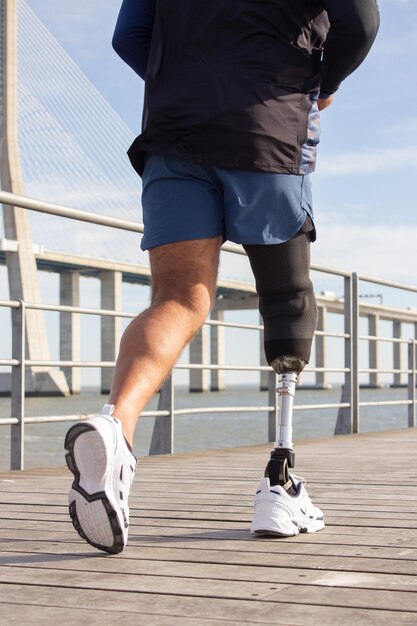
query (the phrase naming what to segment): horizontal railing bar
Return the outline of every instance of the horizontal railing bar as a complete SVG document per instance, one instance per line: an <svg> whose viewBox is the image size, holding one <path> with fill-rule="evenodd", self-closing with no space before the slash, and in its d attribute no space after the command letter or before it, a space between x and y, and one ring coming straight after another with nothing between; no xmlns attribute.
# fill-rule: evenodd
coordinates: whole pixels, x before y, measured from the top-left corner
<svg viewBox="0 0 417 626"><path fill-rule="evenodd" d="M179 409L175 410L175 415L198 414L218 413L247 412L268 412L274 410L273 406L256 407L244 406L233 406L231 407L203 407ZM321 404L311 404L294 406L294 410L322 409L339 408L350 408L350 403L323 403Z"/></svg>
<svg viewBox="0 0 417 626"><path fill-rule="evenodd" d="M329 372L334 373L345 373L350 372L350 368L346 368L326 367L317 367L307 366L303 372L304 374L315 373L325 373Z"/></svg>
<svg viewBox="0 0 417 626"><path fill-rule="evenodd" d="M53 416L40 416L26 417L24 421L27 424L32 424L54 422L58 422L81 421L90 418L98 414L94 413L92 414L81 415ZM151 417L168 416L169 412L165 410L159 411L144 411L141 415L141 417Z"/></svg>
<svg viewBox="0 0 417 626"><path fill-rule="evenodd" d="M21 305L19 301L10 300L4 301L5 300L0 300L0 307L11 308L20 308Z"/></svg>
<svg viewBox="0 0 417 626"><path fill-rule="evenodd" d="M118 218L110 217L82 210L66 207L56 204L32 199L22 196L3 191L0 191L0 203L67 218L99 225L112 227L132 232L143 233L143 224Z"/></svg>
<svg viewBox="0 0 417 626"><path fill-rule="evenodd" d="M240 371L247 371L268 372L273 370L270 366L247 366L243 365L205 364L197 364L191 363L189 364L176 364L174 368L180 370L199 370Z"/></svg>
<svg viewBox="0 0 417 626"><path fill-rule="evenodd" d="M338 408L350 408L350 403L324 403L322 404L316 404L294 405L293 409L296 410L323 409Z"/></svg>
<svg viewBox="0 0 417 626"><path fill-rule="evenodd" d="M175 410L175 416L190 414L201 414L218 413L251 412L268 412L274 410L273 406L256 407L244 406L234 406L230 407L203 407L179 409ZM339 408L350 408L350 403L324 403L322 404L311 404L294 406L294 410L322 409Z"/></svg>
<svg viewBox="0 0 417 626"><path fill-rule="evenodd" d="M326 331L320 331L316 330L313 335L327 337L345 338L350 338L350 335L347 333L342 333Z"/></svg>
<svg viewBox="0 0 417 626"><path fill-rule="evenodd" d="M80 367L93 368L97 367L110 368L115 366L115 362L93 361L60 361L46 360L42 361L38 360L26 360L25 363L28 366L63 367ZM197 364L177 364L174 369L187 369L191 370L200 369L214 370L259 371L271 371L270 366L251 366L231 365Z"/></svg>
<svg viewBox="0 0 417 626"><path fill-rule="evenodd" d="M47 304L29 303L25 303L26 309L35 310L41 310L51 312L63 312L83 314L100 316L121 317L134 319L137 315L137 313L131 313L104 309L100 309L77 307L66 305L55 305Z"/></svg>
<svg viewBox="0 0 417 626"><path fill-rule="evenodd" d="M400 283L390 280L378 278L364 274L358 274L358 280L375 284L391 287L412 292L417 293L417 287L411 285Z"/></svg>
<svg viewBox="0 0 417 626"><path fill-rule="evenodd" d="M242 329L257 330L261 331L265 328L263 325L255 324L248 324L242 323L228 322L217 320L206 320L203 325L213 326L217 326L235 328Z"/></svg>
<svg viewBox="0 0 417 626"><path fill-rule="evenodd" d="M21 363L18 360L14 359L1 359L0 362L0 366L17 366Z"/></svg>
<svg viewBox="0 0 417 626"><path fill-rule="evenodd" d="M97 368L110 368L115 366L115 361L86 361L54 360L25 360L25 366L48 367L74 367ZM208 370L231 371L254 371L258 372L267 371L272 371L271 366L249 366L235 365L213 364L177 364L173 369L184 370ZM349 368L323 367L308 367L304 373L311 373L318 372L323 373L327 372L338 373L350 372ZM391 370L395 373L405 373L409 370ZM384 370L377 370L383 373L388 373Z"/></svg>
<svg viewBox="0 0 417 626"><path fill-rule="evenodd" d="M389 406L402 405L411 405L413 402L410 400L398 400L394 401L375 401L363 402L359 402L359 406L361 407L382 406L386 406L391 405Z"/></svg>
<svg viewBox="0 0 417 626"><path fill-rule="evenodd" d="M342 277L349 277L351 276L351 272L337 268L331 268L331 272L329 272L330 267L326 266L317 264L312 264L310 268L311 270L320 272L325 273L329 273Z"/></svg>
<svg viewBox="0 0 417 626"><path fill-rule="evenodd" d="M247 366L227 365L195 364L176 364L175 369L204 370L246 371L270 371L273 369L268 366ZM350 371L349 368L319 367L309 367L304 370L305 373L322 372L344 373Z"/></svg>
<svg viewBox="0 0 417 626"><path fill-rule="evenodd" d="M254 407L252 406L234 406L230 407L199 407L193 408L175 409L175 416L185 415L190 414L199 414L222 413L249 412L268 412L274 410L273 406Z"/></svg>
<svg viewBox="0 0 417 626"><path fill-rule="evenodd" d="M230 407L200 407L179 409L175 410L175 415L220 413L239 412L268 412L275 408L271 406L234 406ZM97 414L93 414L77 415L47 416L38 416L26 417L24 421L28 424L55 422L60 422L79 421L91 418ZM339 408L350 408L350 403L322 403L320 404L312 404L298 405L294 406L294 410L322 409ZM370 401L358 403L362 407L381 406L412 405L412 400L387 400L385 401ZM145 411L141 413L141 417L149 417L168 416L170 412L162 410L163 411ZM0 426L5 425L15 425L20 421L16 418L10 418L0 419Z"/></svg>
<svg viewBox="0 0 417 626"><path fill-rule="evenodd" d="M80 421L88 419L98 414L96 413L90 413L92 414L74 415L50 416L37 416L25 417L24 422L27 424L54 423L65 422ZM164 417L169 415L169 412L165 410L145 411L141 413L141 417ZM12 418L0 419L0 426L14 425L19 423L18 418L10 417Z"/></svg>
<svg viewBox="0 0 417 626"><path fill-rule="evenodd" d="M231 407L201 407L178 409L173 412L176 416L198 414L227 413L258 412L268 412L273 410L274 406L233 406ZM91 414L79 415L45 416L38 416L26 417L24 421L28 424L53 423L79 421L85 420L93 417L96 413ZM301 405L294 406L294 410L322 409L339 408L350 408L350 403L325 403L321 404ZM171 413L164 411L145 411L141 413L141 417L168 417ZM14 425L19 423L19 419L13 418L0 419L0 426L7 425ZM362 403L361 406L368 406L382 404L410 404L410 401L394 401L383 403Z"/></svg>
<svg viewBox="0 0 417 626"><path fill-rule="evenodd" d="M410 374L412 370L408 369L384 369L368 368L364 368L362 369L358 369L358 373L370 373L391 374Z"/></svg>
<svg viewBox="0 0 417 626"><path fill-rule="evenodd" d="M410 342L415 340L411 339L397 338L389 337L383 337L362 335L357 337L360 340L388 342L388 343L409 344Z"/></svg>
<svg viewBox="0 0 417 626"><path fill-rule="evenodd" d="M26 366L47 367L80 367L91 368L95 367L100 368L110 368L115 366L115 361L110 362L104 361L80 361L40 360L26 360L25 363Z"/></svg>
<svg viewBox="0 0 417 626"><path fill-rule="evenodd" d="M16 418L12 417L10 418L1 418L0 421L0 426L6 426L15 425L19 423L19 420Z"/></svg>

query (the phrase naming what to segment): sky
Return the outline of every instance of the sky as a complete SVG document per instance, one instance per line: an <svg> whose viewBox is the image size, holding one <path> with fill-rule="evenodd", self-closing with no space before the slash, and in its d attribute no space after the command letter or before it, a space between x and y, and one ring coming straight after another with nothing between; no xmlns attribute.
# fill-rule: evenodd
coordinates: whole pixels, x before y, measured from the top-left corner
<svg viewBox="0 0 417 626"><path fill-rule="evenodd" d="M416 196L413 185L417 170L417 0L380 0L381 27L373 49L361 67L343 83L331 107L322 113L322 134L317 171L313 178L316 220L319 238L312 251L313 262L335 266L415 284L415 268L417 264L417 212L415 208ZM27 0L28 4L135 134L140 132L143 91L143 82L116 56L111 47L111 37L121 2L113 0L102 1L62 0Z"/></svg>

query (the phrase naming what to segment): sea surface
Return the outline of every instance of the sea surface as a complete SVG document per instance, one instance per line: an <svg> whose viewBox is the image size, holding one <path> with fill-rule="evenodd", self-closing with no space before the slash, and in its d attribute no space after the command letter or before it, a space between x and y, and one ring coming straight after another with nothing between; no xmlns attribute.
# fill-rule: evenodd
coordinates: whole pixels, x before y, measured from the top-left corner
<svg viewBox="0 0 417 626"><path fill-rule="evenodd" d="M175 451L179 452L203 449L267 443L267 413L217 413L177 416L175 420ZM71 423L33 424L25 426L25 468L62 466L65 462L63 444L65 434ZM176 389L175 404L177 409L186 407L253 406L268 406L267 393L259 391L258 387L234 385L221 392L191 393L185 388ZM67 398L26 398L26 416L55 415L74 415L97 412L107 400L97 389L88 388L78 395ZM294 441L324 437L333 435L337 416L337 409L310 409L294 412ZM361 411L361 432L407 427L407 406L363 407ZM323 403L332 403L340 401L341 389L338 384L327 390L297 390L296 405L309 405ZM381 389L361 389L361 401L406 400L408 391L404 388L385 387ZM148 454L154 418L142 417L137 427L134 445L135 454L140 457ZM0 472L10 468L10 426L1 426L0 431ZM10 417L10 398L0 398L0 418ZM147 406L148 410L156 408L156 398Z"/></svg>

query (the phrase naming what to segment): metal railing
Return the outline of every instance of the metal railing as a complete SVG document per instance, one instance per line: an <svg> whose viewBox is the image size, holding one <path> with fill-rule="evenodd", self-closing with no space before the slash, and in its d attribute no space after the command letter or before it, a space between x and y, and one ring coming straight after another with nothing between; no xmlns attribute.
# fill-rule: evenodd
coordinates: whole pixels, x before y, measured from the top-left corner
<svg viewBox="0 0 417 626"><path fill-rule="evenodd" d="M306 371L314 373L330 372L343 374L344 380L341 401L337 403L319 403L294 406L296 411L338 408L338 414L335 433L358 433L360 429L360 407L403 405L407 407L409 427L416 427L416 340L375 335L358 335L360 308L358 285L360 281L417 293L417 287L324 266L313 264L311 270L341 277L344 283L344 294L341 303L343 308L344 332L316 331L316 338L340 338L344 340L344 367L308 367ZM25 374L27 368L37 366L67 368L113 368L115 361L34 360L27 358L25 346L26 321L26 311L32 310L133 319L137 314L111 310L5 300L0 302L0 307L11 309L12 323L12 354L10 359L0 359L0 366L11 367L11 417L0 419L0 425L11 426L11 469L22 469L24 465L24 434L25 424L75 421L85 419L86 415L41 416L32 417L25 414ZM172 375L161 388L157 410L142 412L143 416L156 417L149 454L173 453L174 449L175 417L186 414L268 412L268 441L274 441L276 436L277 414L276 376L270 367L259 365L250 366L200 363L179 364L174 367L178 370L203 370L268 372L268 404L264 406L239 406L199 407L180 409L175 408L175 387ZM143 232L143 225L133 222L112 218L0 192L0 202L6 204L76 220L117 228L133 232ZM407 400L360 401L359 375L377 373L382 374L407 375ZM398 367L387 369L359 367L359 341L376 342L388 342L399 347L404 344L408 344L408 362L406 368ZM263 332L262 325L207 320L204 325ZM401 317L401 310L375 306L375 311L380 310L386 319ZM243 249L233 244L225 244L223 250L244 255ZM404 310L404 319L410 321L410 315L417 325L417 312L413 315Z"/></svg>

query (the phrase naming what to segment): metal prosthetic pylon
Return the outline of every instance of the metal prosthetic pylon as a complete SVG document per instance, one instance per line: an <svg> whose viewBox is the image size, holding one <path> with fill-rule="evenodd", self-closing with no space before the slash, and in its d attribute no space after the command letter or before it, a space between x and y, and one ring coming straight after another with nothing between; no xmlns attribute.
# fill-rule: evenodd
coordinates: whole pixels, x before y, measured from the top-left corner
<svg viewBox="0 0 417 626"><path fill-rule="evenodd" d="M292 485L289 474L289 469L294 467L295 463L295 457L292 440L293 434L293 408L296 384L298 380L298 374L295 372L282 372L278 374L278 384L277 388L278 398L278 420L277 439L275 443L275 448L271 453L271 457L265 471L265 477L269 477L271 486L280 485L286 489L290 488Z"/></svg>

